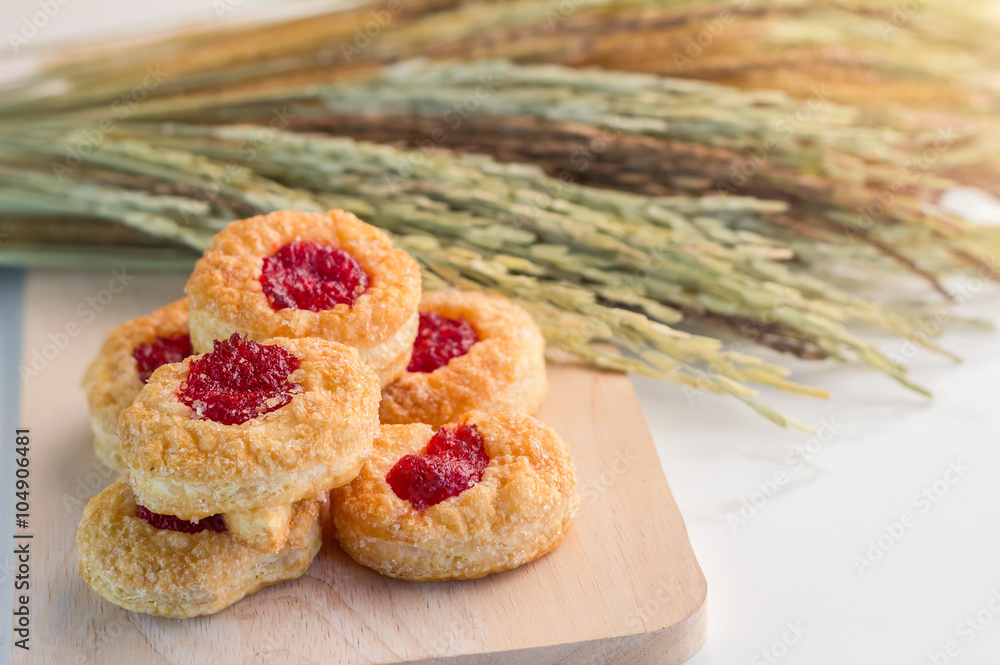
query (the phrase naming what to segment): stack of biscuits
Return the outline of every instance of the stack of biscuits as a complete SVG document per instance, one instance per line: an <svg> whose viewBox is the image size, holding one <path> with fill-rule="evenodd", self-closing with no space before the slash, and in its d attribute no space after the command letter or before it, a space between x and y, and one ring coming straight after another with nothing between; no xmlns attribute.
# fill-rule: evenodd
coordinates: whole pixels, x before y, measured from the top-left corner
<svg viewBox="0 0 1000 665"><path fill-rule="evenodd" d="M532 417L545 394L544 340L528 313L505 299L476 292L423 293L419 265L379 230L340 210L323 214L285 211L232 223L218 234L189 279L186 298L114 329L84 378L98 456L123 475L87 504L77 535L80 574L104 598L130 610L171 617L189 617L219 611L260 588L304 575L321 546L321 513L335 522L341 547L358 562L390 576L413 580L469 579L512 568L542 555L560 544L579 504L570 452L555 432ZM466 523L456 539L455 520Z"/></svg>

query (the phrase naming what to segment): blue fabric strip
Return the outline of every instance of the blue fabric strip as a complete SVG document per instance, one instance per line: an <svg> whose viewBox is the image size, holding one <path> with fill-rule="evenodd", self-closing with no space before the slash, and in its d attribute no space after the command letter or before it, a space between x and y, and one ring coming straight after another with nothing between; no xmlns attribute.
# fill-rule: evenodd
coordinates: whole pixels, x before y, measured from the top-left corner
<svg viewBox="0 0 1000 665"><path fill-rule="evenodd" d="M0 440L2 440L0 466L3 471L0 483L0 530L3 545L0 549L0 637L0 664L11 663L11 625L9 614L13 606L14 560L11 556L14 526L14 461L15 429L20 426L20 410L21 384L19 371L23 341L25 272L20 269L0 269Z"/></svg>

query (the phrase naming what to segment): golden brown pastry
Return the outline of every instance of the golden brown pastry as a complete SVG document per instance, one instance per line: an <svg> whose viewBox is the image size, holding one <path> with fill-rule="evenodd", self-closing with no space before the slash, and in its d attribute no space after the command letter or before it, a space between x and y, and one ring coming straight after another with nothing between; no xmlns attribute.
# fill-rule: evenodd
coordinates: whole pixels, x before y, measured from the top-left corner
<svg viewBox="0 0 1000 665"><path fill-rule="evenodd" d="M420 297L420 267L405 251L394 249L387 235L349 213L337 210L322 214L297 211L283 211L234 222L216 235L212 245L198 262L186 288L191 301L191 337L196 352L210 351L212 341L240 333L252 339L321 337L357 348L384 385L399 377L406 368L418 324L417 309Z"/></svg>
<svg viewBox="0 0 1000 665"><path fill-rule="evenodd" d="M472 579L513 568L537 558L556 548L563 540L580 503L572 460L567 446L551 428L529 416L513 411L503 411L489 414L473 413L463 423L447 425L436 433L426 424L382 425L369 460L353 483L331 491L331 510L341 547L356 561L386 575L413 581Z"/></svg>
<svg viewBox="0 0 1000 665"><path fill-rule="evenodd" d="M277 338L258 343L235 336L215 344L215 351L159 368L120 419L122 456L131 471L129 480L138 500L150 510L190 520L281 505L316 496L350 480L360 471L377 429L378 379L354 348L316 338L295 339ZM272 519L272 515L258 515L255 519Z"/></svg>
<svg viewBox="0 0 1000 665"><path fill-rule="evenodd" d="M283 504L276 506L261 507L239 512L224 513L222 517L229 533L236 539L253 548L265 552L275 552L283 548L290 534L294 504Z"/></svg>
<svg viewBox="0 0 1000 665"><path fill-rule="evenodd" d="M217 612L266 586L297 578L305 573L322 545L318 520L319 504L317 500L300 501L294 505L289 536L283 549L270 554L257 551L243 544L224 531L218 532L211 527L167 521L169 527L190 530L201 528L199 532L191 533L159 528L139 516L139 509L126 478L122 477L87 503L77 534L80 575L105 599L129 610L167 617L184 618ZM163 516L154 516L153 521L163 525Z"/></svg>
<svg viewBox="0 0 1000 665"><path fill-rule="evenodd" d="M505 298L480 292L450 291L424 293L420 307L420 329L408 370L401 378L383 389L380 416L380 422L394 424L422 422L436 427L461 419L471 411L489 411L511 409L530 414L536 412L545 396L547 385L544 354L545 340L531 316L522 308Z"/></svg>
<svg viewBox="0 0 1000 665"><path fill-rule="evenodd" d="M120 473L125 471L126 467L121 457L117 427L121 412L133 402L151 373L161 364L180 361L193 353L188 330L188 302L186 298L170 304L148 315L128 321L111 331L97 357L87 369L83 382L90 410L95 452L101 461Z"/></svg>

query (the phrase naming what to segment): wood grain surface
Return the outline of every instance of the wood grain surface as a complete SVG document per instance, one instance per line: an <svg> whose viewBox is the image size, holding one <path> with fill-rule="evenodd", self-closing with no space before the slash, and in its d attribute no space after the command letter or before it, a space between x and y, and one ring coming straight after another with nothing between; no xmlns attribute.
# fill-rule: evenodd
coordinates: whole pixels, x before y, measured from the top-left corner
<svg viewBox="0 0 1000 665"><path fill-rule="evenodd" d="M27 284L24 361L30 369L38 351L45 366L25 380L21 424L31 428L32 519L31 651L12 648L15 663L139 663L147 665L210 663L398 663L402 662L481 663L680 663L694 654L705 640L706 587L628 377L569 365L550 365L550 393L540 415L571 444L584 503L563 546L548 556L510 572L471 582L409 583L383 577L350 561L327 532L323 549L304 578L269 588L215 615L181 621L131 613L102 600L81 579L76 572L75 529L87 499L112 481L113 473L94 459L80 378L110 327L181 296L181 275L136 274L118 294L103 295L114 275L103 273L31 272ZM76 324L63 347L52 353L71 322ZM88 298L101 307L92 317Z"/></svg>

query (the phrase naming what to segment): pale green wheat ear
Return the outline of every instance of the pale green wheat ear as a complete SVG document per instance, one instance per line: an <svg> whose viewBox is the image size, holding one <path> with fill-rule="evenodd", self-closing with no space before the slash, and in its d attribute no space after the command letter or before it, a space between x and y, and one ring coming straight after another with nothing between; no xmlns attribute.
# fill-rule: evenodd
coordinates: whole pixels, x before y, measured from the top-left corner
<svg viewBox="0 0 1000 665"><path fill-rule="evenodd" d="M0 171L0 210L9 215L50 214L111 220L161 239L201 250L234 210L255 212L289 208L316 210L343 206L384 229L423 265L426 279L435 284L494 291L517 299L533 313L552 345L601 366L669 379L695 389L733 395L776 423L796 424L758 401L753 384L769 385L800 395L824 397L826 392L787 381L786 370L742 353L728 351L722 341L674 329L687 312L759 323L792 343L807 343L832 358L854 357L911 387L904 370L848 331L844 324L857 319L915 339L918 328L908 319L775 260L794 256L794 251L777 240L746 231L720 234L720 223L733 214L746 218L768 215L781 207L751 199L729 199L723 207L716 198L648 197L557 182L531 167L497 164L481 156L421 153L347 139L276 131L256 147L252 159L242 156L261 128L253 126L208 127L173 124L135 126L93 150L80 167L61 181L38 166L65 144L67 135L42 131L4 140L0 147L25 167ZM605 344L614 343L630 355L609 354ZM558 186L559 198L547 194Z"/></svg>
<svg viewBox="0 0 1000 665"><path fill-rule="evenodd" d="M346 61L327 46L352 40L359 16L335 11L296 25L294 32L272 25L211 28L145 45L62 57L0 94L0 263L63 262L188 266L229 221L272 210L343 208L384 229L422 264L426 283L495 291L518 300L534 314L555 352L568 352L600 366L666 378L692 389L733 395L776 423L795 424L761 403L759 385L822 398L826 393L790 381L784 368L749 355L731 335L806 358L862 363L921 393L903 367L858 333L862 325L954 358L925 335L928 313L942 310L940 300L896 309L861 295L862 287L890 275L911 275L947 297L946 279L955 275L996 278L1000 229L966 223L935 205L957 169L995 162L995 94L979 85L1000 52L978 0L945 9L927 6L887 42L872 32L896 6L890 1L836 3L754 0L733 12L733 23L715 42L732 67L708 53L678 72L666 52L640 62L620 47L636 40L638 25L653 43L682 44L698 21L674 19L713 16L733 3L653 0L592 0L557 20L572 30L554 30L545 3L511 0L493 3L419 4L394 17L392 35ZM809 62L828 88L804 89L796 72ZM878 76L883 100L873 106L856 76ZM927 116L885 103L920 99L937 111ZM830 35L840 33L852 56L831 52ZM715 72L735 87L697 80ZM746 90L765 81L785 90ZM63 95L38 94L58 81ZM130 97L138 82L144 88L141 102ZM941 128L957 129L942 147Z"/></svg>

